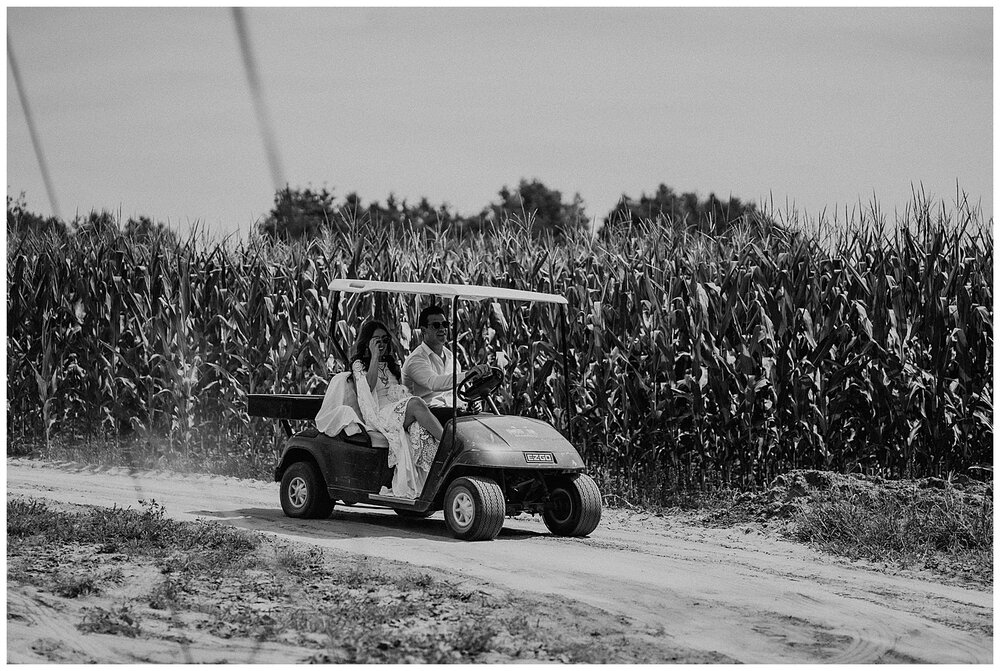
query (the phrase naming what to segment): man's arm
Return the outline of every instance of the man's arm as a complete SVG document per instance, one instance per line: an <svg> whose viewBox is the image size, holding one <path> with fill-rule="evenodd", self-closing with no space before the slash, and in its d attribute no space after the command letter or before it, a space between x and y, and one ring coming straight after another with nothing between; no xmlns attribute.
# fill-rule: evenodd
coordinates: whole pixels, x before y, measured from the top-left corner
<svg viewBox="0 0 1000 671"><path fill-rule="evenodd" d="M413 357L405 363L406 375L414 382L432 391L444 391L452 388L452 374L450 370L442 374L435 374L427 360L422 357ZM466 375L459 370L457 381L461 382Z"/></svg>

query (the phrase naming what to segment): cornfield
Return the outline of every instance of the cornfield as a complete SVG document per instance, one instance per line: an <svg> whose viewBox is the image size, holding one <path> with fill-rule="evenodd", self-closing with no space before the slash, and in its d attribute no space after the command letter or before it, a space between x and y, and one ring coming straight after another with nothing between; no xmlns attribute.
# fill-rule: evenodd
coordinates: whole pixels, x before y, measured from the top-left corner
<svg viewBox="0 0 1000 671"><path fill-rule="evenodd" d="M276 455L275 427L244 412L247 392L322 393L335 366L328 281L340 277L495 285L563 294L568 298L569 402L563 397L560 313L552 306L463 302L459 310L461 356L471 363L502 351L509 361L502 403L509 412L536 415L563 429L569 419L575 441L606 492L652 500L678 488L759 487L789 468L814 468L905 476L939 475L992 463L992 233L966 216L922 209L886 234L877 220L865 218L826 242L756 219L711 237L660 218L598 238L575 234L559 242L529 237L530 221L508 220L484 234L457 239L446 232L391 235L357 223L335 234L294 245L255 236L236 244L132 238L114 229L80 232L66 240L35 235L8 238L7 446L71 444L119 451L126 460L267 477ZM345 350L362 319L375 313L393 324L402 347L412 346L417 311L426 304L414 298L354 297L342 304L335 332Z"/></svg>

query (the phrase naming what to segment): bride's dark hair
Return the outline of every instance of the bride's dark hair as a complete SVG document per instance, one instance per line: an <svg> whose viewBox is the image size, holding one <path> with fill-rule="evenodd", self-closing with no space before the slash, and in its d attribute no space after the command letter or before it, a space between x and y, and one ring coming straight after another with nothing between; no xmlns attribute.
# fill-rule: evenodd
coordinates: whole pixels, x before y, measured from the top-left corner
<svg viewBox="0 0 1000 671"><path fill-rule="evenodd" d="M355 361L360 361L367 372L371 362L371 354L369 348L370 341L377 330L382 329L387 335L391 333L388 328L383 322L373 319L364 323L360 329L353 347L351 359L351 365ZM390 344L384 353L382 359L387 365L388 370L395 376L397 380L401 380L401 374L399 365L396 359L395 353Z"/></svg>

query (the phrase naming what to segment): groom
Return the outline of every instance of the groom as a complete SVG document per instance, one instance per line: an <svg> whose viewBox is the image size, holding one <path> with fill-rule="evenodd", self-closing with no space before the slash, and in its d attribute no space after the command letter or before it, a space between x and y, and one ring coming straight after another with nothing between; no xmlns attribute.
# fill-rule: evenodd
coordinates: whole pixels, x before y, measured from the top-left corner
<svg viewBox="0 0 1000 671"><path fill-rule="evenodd" d="M422 334L422 342L406 359L402 368L402 382L412 394L423 399L442 424L452 417L453 382L452 369L453 353L445 347L451 326L443 309L439 306L430 306L421 311L418 317L418 325ZM457 366L457 383L461 383L466 376L473 374L486 374L489 366L481 365L474 366L468 373L463 373L460 362ZM459 398L458 405L460 410L466 406Z"/></svg>

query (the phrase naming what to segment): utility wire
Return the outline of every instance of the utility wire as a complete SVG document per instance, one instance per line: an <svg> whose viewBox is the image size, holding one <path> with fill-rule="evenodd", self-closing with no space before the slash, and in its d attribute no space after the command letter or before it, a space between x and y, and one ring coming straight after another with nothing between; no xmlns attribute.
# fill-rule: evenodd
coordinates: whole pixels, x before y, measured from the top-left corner
<svg viewBox="0 0 1000 671"><path fill-rule="evenodd" d="M54 188L44 156L39 136L35 126L28 98L25 91L15 56L11 39L8 30L7 35L7 52L16 87L28 128L33 147L47 193L53 215L58 219L62 220Z"/></svg>
<svg viewBox="0 0 1000 671"><path fill-rule="evenodd" d="M258 73L258 68L253 54L243 8L239 7L232 7L233 15L249 86L264 143L275 191L281 190L285 185L284 175L275 137L265 103Z"/></svg>

